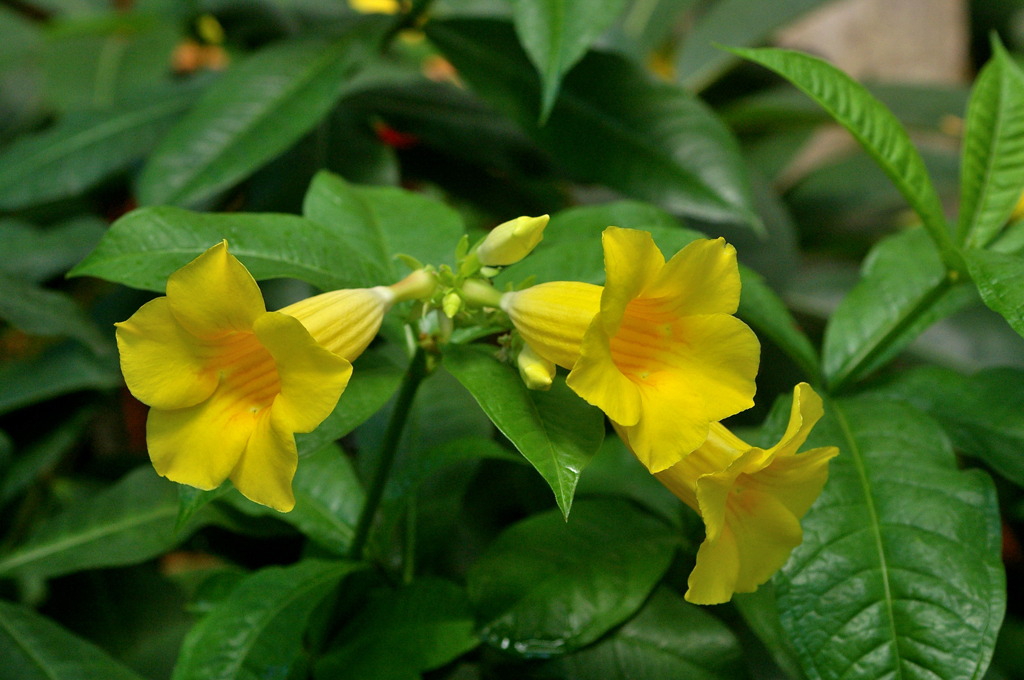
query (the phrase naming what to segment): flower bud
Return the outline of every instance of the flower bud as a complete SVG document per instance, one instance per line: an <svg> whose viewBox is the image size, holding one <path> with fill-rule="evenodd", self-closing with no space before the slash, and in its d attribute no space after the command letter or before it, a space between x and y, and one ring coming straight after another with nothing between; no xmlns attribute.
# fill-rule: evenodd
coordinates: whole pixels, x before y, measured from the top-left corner
<svg viewBox="0 0 1024 680"><path fill-rule="evenodd" d="M539 244L543 237L543 232L549 220L548 214L537 217L522 216L504 223L494 228L479 246L476 252L479 262L485 266L503 266L513 264L523 259Z"/></svg>
<svg viewBox="0 0 1024 680"><path fill-rule="evenodd" d="M539 355L528 345L524 346L517 358L517 364L521 378L528 389L546 391L550 389L557 368L554 363L545 359Z"/></svg>

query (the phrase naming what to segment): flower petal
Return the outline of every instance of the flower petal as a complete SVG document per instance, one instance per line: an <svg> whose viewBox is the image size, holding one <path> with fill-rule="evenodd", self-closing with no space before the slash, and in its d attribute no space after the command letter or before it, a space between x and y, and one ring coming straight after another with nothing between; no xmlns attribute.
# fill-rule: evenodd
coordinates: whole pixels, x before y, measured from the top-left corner
<svg viewBox="0 0 1024 680"><path fill-rule="evenodd" d="M623 428L630 447L639 460L653 473L661 472L674 465L700 446L707 437L710 425L706 405L700 394L686 388L680 389L674 385L663 385L658 387L646 386L639 389L642 406L640 418L635 425Z"/></svg>
<svg viewBox="0 0 1024 680"><path fill-rule="evenodd" d="M347 289L332 291L301 300L280 310L284 314L297 318L319 344L341 357L353 361L361 354L374 338L380 329L385 312L391 307L394 296L386 287L365 289Z"/></svg>
<svg viewBox="0 0 1024 680"><path fill-rule="evenodd" d="M799 519L803 517L820 494L828 478L828 461L839 453L836 447L830 446L813 449L797 455L783 456L776 456L767 467L745 477L748 486L759 493L770 494L777 498Z"/></svg>
<svg viewBox="0 0 1024 680"><path fill-rule="evenodd" d="M215 372L205 369L203 341L190 334L176 321L166 297L160 297L145 304L126 321L115 324L121 366L128 388L139 401L157 409L177 409L193 406L208 398L217 387L218 378Z"/></svg>
<svg viewBox="0 0 1024 680"><path fill-rule="evenodd" d="M254 328L257 337L274 359L280 381L280 390L271 407L277 425L290 432L309 432L316 428L334 409L352 374L352 366L350 362L319 345L298 319L279 312L266 312L255 321Z"/></svg>
<svg viewBox="0 0 1024 680"><path fill-rule="evenodd" d="M719 604L729 601L733 595L740 568L739 550L733 535L729 533L714 541L705 540L698 549L695 566L688 578L688 588L683 597L689 602L702 605Z"/></svg>
<svg viewBox="0 0 1024 680"><path fill-rule="evenodd" d="M606 275L606 282L601 301L601 321L609 336L614 336L628 303L635 298L656 279L665 262L664 258L649 232L608 226L602 234Z"/></svg>
<svg viewBox="0 0 1024 680"><path fill-rule="evenodd" d="M565 368L572 369L580 355L582 341L599 309L602 291L600 286L577 282L548 282L502 296L501 307L509 316L527 344L540 356Z"/></svg>
<svg viewBox="0 0 1024 680"><path fill-rule="evenodd" d="M583 338L579 357L567 378L567 385L589 403L601 409L613 421L625 427L636 425L642 414L642 402L640 392L635 384L619 370L613 360L610 347L610 341L600 320L596 318Z"/></svg>
<svg viewBox="0 0 1024 680"><path fill-rule="evenodd" d="M714 240L702 239L691 242L668 261L655 280L643 290L643 297L658 300L663 312L678 316L708 314L733 314L738 309L741 285L735 248L719 238Z"/></svg>
<svg viewBox="0 0 1024 680"><path fill-rule="evenodd" d="M230 331L250 331L254 320L265 311L264 301L258 286L246 268L228 252L226 241L222 241L170 276L167 285L167 294L172 311L179 322L191 333L201 338L213 338Z"/></svg>
<svg viewBox="0 0 1024 680"><path fill-rule="evenodd" d="M261 412L247 446L230 475L233 485L248 499L282 512L288 512L294 507L295 501L292 489L292 480L297 469L298 457L293 435L278 422L277 414L272 410Z"/></svg>
<svg viewBox="0 0 1024 680"><path fill-rule="evenodd" d="M768 449L769 453L778 456L794 456L801 445L805 442L812 428L823 415L823 409L822 400L807 383L799 383L795 387L789 422L786 431L775 446Z"/></svg>

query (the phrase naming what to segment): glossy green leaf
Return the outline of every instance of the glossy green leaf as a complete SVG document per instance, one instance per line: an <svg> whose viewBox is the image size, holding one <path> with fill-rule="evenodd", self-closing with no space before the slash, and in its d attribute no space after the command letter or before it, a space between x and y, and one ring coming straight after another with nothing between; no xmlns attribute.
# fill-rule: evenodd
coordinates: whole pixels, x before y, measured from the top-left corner
<svg viewBox="0 0 1024 680"><path fill-rule="evenodd" d="M556 511L535 515L510 527L494 540L468 573L468 586L485 643L523 657L542 657L567 653L590 644L637 612L668 568L678 542L672 528L623 500L580 500L568 522Z"/></svg>
<svg viewBox="0 0 1024 680"><path fill-rule="evenodd" d="M680 596L664 587L655 592L637 615L598 643L574 653L561 656L545 664L545 672L564 678L600 678L604 680L666 680L672 678L692 680L722 680L745 677L742 662L743 655L738 638L725 624L702 608L685 602Z"/></svg>
<svg viewBox="0 0 1024 680"><path fill-rule="evenodd" d="M962 149L960 210L957 228L959 236L973 246L984 247L995 237L1005 224L1024 188L1024 73L996 40L992 59L981 71L974 85L967 113Z"/></svg>
<svg viewBox="0 0 1024 680"><path fill-rule="evenodd" d="M568 240L591 239L599 238L602 231L609 226L616 226L624 228L643 229L651 227L662 227L668 229L681 229L680 222L670 214L656 206L638 201L626 200L620 200L593 205L576 206L558 212L552 216L544 232L543 244L547 245Z"/></svg>
<svg viewBox="0 0 1024 680"><path fill-rule="evenodd" d="M0 414L5 413L64 394L91 389L112 389L122 385L123 381L114 354L99 356L76 343L62 343L26 360L10 361L0 365Z"/></svg>
<svg viewBox="0 0 1024 680"><path fill-rule="evenodd" d="M289 671L303 653L303 637L311 612L345 576L364 567L360 563L341 561L334 562L306 560L287 567L267 567L247 577L187 634L174 670L173 680L191 680L198 677L207 680L239 680L253 678L288 677Z"/></svg>
<svg viewBox="0 0 1024 680"><path fill-rule="evenodd" d="M973 249L964 253L970 274L977 287L982 299L989 308L1003 316L1017 333L1024 336L1024 255Z"/></svg>
<svg viewBox="0 0 1024 680"><path fill-rule="evenodd" d="M543 127L536 126L538 80L506 23L486 20L431 21L426 31L476 91L526 129L577 181L602 183L630 197L650 201L673 213L691 214L708 220L760 224L751 207L750 189L746 169L733 135L703 103L682 88L655 81L636 65L612 54L590 53L565 78L549 119Z"/></svg>
<svg viewBox="0 0 1024 680"><path fill-rule="evenodd" d="M0 660L0 680L81 680L87 678L102 678L106 680L143 680L140 676L93 644L73 634L41 615L25 607L0 601Z"/></svg>
<svg viewBox="0 0 1024 680"><path fill-rule="evenodd" d="M95 250L70 272L70 276L94 276L141 289L163 292L169 275L223 239L228 239L231 253L240 259L257 279L285 277L297 278L325 290L349 287L366 281L375 263L363 260L339 238L336 229L294 215L230 213L196 213L178 208L162 206L135 210L115 222Z"/></svg>
<svg viewBox="0 0 1024 680"><path fill-rule="evenodd" d="M808 678L881 677L966 679L982 677L989 662L1005 606L1005 580L1000 556L1001 528L996 494L990 478L980 470L959 471L949 442L936 423L911 407L889 400L859 398L827 403L825 418L817 425L806 446L837 445L841 454L830 463L830 478L823 493L804 520L804 540L775 579L780 619L799 655Z"/></svg>
<svg viewBox="0 0 1024 680"><path fill-rule="evenodd" d="M843 300L833 314L826 329L824 341L823 370L831 386L836 389L867 374L893 358L931 324L972 303L975 297L968 286L956 284L948 275L933 246L922 229L897 233L879 242L864 261L861 280Z"/></svg>
<svg viewBox="0 0 1024 680"><path fill-rule="evenodd" d="M195 99L194 88L176 91L169 96L157 96L108 111L69 116L43 132L21 137L0 155L0 209L15 210L46 202L75 196L91 188L111 175L126 169L149 152L163 135Z"/></svg>
<svg viewBox="0 0 1024 680"><path fill-rule="evenodd" d="M484 460L497 460L522 465L526 463L524 459L492 439L476 436L464 436L437 445L425 450L416 451L411 455L404 458L394 471L385 492L385 501L393 501L408 499L419 486L436 474L453 465Z"/></svg>
<svg viewBox="0 0 1024 680"><path fill-rule="evenodd" d="M545 120L553 107L563 77L584 54L593 42L618 16L626 3L622 0L601 0L594 2L581 3L570 0L513 0L513 15L516 31L522 46L539 73L543 88L540 117Z"/></svg>
<svg viewBox="0 0 1024 680"><path fill-rule="evenodd" d="M333 648L317 662L314 675L318 680L346 677L380 680L419 680L421 672L434 669L444 665L476 647L480 642L474 631L474 622L464 590L451 582L435 578L420 578L396 590L389 589L372 592L368 601L347 623L341 631Z"/></svg>
<svg viewBox="0 0 1024 680"><path fill-rule="evenodd" d="M175 527L178 510L178 499L175 485L157 476L148 464L130 473L101 493L83 501L41 524L24 543L0 557L0 577L30 575L41 578L57 576L87 569L140 563L169 549L188 536L188 532L176 533ZM203 515L192 522L191 529L211 518Z"/></svg>
<svg viewBox="0 0 1024 680"><path fill-rule="evenodd" d="M774 587L771 581L760 586L752 593L741 593L733 595L732 602L747 625L765 646L773 661L791 678L803 678L800 662L793 647L781 625Z"/></svg>
<svg viewBox="0 0 1024 680"><path fill-rule="evenodd" d="M790 357L804 372L809 379L816 380L821 372L818 356L811 342L800 328L785 304L772 289L760 274L747 267L740 266L740 272L742 285L740 303L737 315L752 326L756 331L772 341Z"/></svg>
<svg viewBox="0 0 1024 680"><path fill-rule="evenodd" d="M462 219L455 211L438 201L422 195L396 188L363 186L352 184L329 172L321 172L316 175L305 196L303 211L306 218L331 229L348 253L369 264L369 271L360 285L378 285L391 283L409 271L394 258L398 254L410 255L424 263L439 265L450 261L456 244L463 233Z"/></svg>
<svg viewBox="0 0 1024 680"><path fill-rule="evenodd" d="M194 205L208 199L242 179L285 150L316 125L328 112L351 82L375 35L368 31L360 36L353 33L332 43L306 40L291 40L267 47L229 71L164 138L148 160L139 181L139 201L144 204Z"/></svg>
<svg viewBox="0 0 1024 680"><path fill-rule="evenodd" d="M1024 488L1024 411L1019 407L1024 401L1024 371L1016 368L990 368L968 377L938 366L926 366L896 375L875 393L911 404L934 417L944 428L958 449L985 462L1008 479Z"/></svg>
<svg viewBox="0 0 1024 680"><path fill-rule="evenodd" d="M760 0L721 0L710 5L709 9L698 17L692 28L686 34L676 60L676 68L683 83L691 89L700 90L708 86L735 62L735 57L720 49L717 45L754 46L764 43L779 29L803 14L822 4L826 0L776 0L767 3Z"/></svg>
<svg viewBox="0 0 1024 680"><path fill-rule="evenodd" d="M65 293L40 287L30 282L0 274L0 319L30 335L45 336L70 337L81 342L97 353L111 352L113 347L111 334L103 334L73 298Z"/></svg>
<svg viewBox="0 0 1024 680"><path fill-rule="evenodd" d="M107 224L99 217L83 216L45 228L40 228L15 220L0 220L0 251L6 255L0 261L0 272L28 281L40 282L63 273L79 262L98 244L106 230Z"/></svg>
<svg viewBox="0 0 1024 680"><path fill-rule="evenodd" d="M4 473L0 477L0 507L10 501L42 476L51 473L63 456L82 436L82 432L94 413L92 409L81 409L63 422L54 423L51 430L43 437L20 453L8 469L3 469L3 436L0 432L0 469Z"/></svg>
<svg viewBox="0 0 1024 680"><path fill-rule="evenodd" d="M820 104L833 118L853 135L897 187L920 218L928 232L948 258L952 245L942 206L922 159L905 130L894 115L862 86L840 70L818 58L792 51L771 48L755 49L736 48L732 52L778 73Z"/></svg>
<svg viewBox="0 0 1024 680"><path fill-rule="evenodd" d="M563 380L557 379L549 392L527 390L515 369L501 363L494 357L494 348L471 346L448 345L444 354L444 365L473 396L490 419L547 481L564 516L568 518L580 473L599 448L604 436L604 422L602 413L581 399L566 386Z"/></svg>

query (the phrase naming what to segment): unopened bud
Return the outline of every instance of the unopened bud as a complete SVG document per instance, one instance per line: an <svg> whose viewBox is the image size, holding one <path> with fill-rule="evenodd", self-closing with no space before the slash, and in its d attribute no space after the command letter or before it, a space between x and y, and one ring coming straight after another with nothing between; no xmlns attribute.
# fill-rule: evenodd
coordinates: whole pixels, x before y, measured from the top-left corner
<svg viewBox="0 0 1024 680"><path fill-rule="evenodd" d="M513 264L523 259L539 244L543 237L543 232L549 220L548 214L537 217L522 216L506 222L494 228L480 245L476 252L479 262L485 266L503 266Z"/></svg>
<svg viewBox="0 0 1024 680"><path fill-rule="evenodd" d="M517 364L521 378L528 389L546 391L550 389L556 372L556 367L554 363L541 357L528 345L525 345L517 358Z"/></svg>
<svg viewBox="0 0 1024 680"><path fill-rule="evenodd" d="M463 302L458 293L454 291L451 291L445 295L442 301L442 308L444 313L449 319L454 317L463 307Z"/></svg>

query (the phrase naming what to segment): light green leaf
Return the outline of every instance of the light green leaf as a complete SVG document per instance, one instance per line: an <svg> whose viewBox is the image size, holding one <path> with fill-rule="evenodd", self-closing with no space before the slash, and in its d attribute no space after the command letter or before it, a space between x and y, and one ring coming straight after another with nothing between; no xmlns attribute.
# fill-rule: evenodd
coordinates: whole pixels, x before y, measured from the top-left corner
<svg viewBox="0 0 1024 680"><path fill-rule="evenodd" d="M735 48L732 52L778 73L820 104L831 116L854 136L900 191L917 214L947 261L955 259L954 250L940 200L930 179L924 162L897 118L863 86L835 67L818 58L792 51L771 48L755 49Z"/></svg>
<svg viewBox="0 0 1024 680"><path fill-rule="evenodd" d="M251 678L288 677L289 671L303 652L303 637L311 612L345 576L365 567L359 563L344 561L331 562L314 560L306 560L291 566L266 568L246 578L187 634L173 674L174 680L239 680Z"/></svg>
<svg viewBox="0 0 1024 680"><path fill-rule="evenodd" d="M149 465L137 469L98 495L87 499L42 524L31 534L26 542L0 557L0 577L31 575L42 579L94 568L137 564L168 550L187 537L189 532L176 533L175 526L178 509L176 486L157 476ZM207 515L195 518L189 530L194 530L201 521L208 521L211 517Z"/></svg>
<svg viewBox="0 0 1024 680"><path fill-rule="evenodd" d="M964 252L969 271L985 304L994 311L1002 315L1017 333L1024 336L1024 255L974 249Z"/></svg>
<svg viewBox="0 0 1024 680"><path fill-rule="evenodd" d="M140 203L147 204L195 205L213 197L285 150L324 117L353 80L361 61L375 42L376 32L353 32L333 43L305 40L291 40L267 47L229 71L163 139L144 167L138 189Z"/></svg>
<svg viewBox="0 0 1024 680"><path fill-rule="evenodd" d="M0 319L30 335L68 337L80 341L97 354L112 352L113 345L110 333L103 334L73 298L65 293L40 287L32 283L0 273Z"/></svg>
<svg viewBox="0 0 1024 680"><path fill-rule="evenodd" d="M21 137L0 155L0 209L16 210L51 201L75 196L91 188L109 176L128 168L137 160L145 156L195 99L194 88L161 94L108 111L70 115L43 132Z"/></svg>
<svg viewBox="0 0 1024 680"><path fill-rule="evenodd" d="M69 632L50 620L24 607L0 601L0 656L3 660L0 670L0 680L82 680L88 678L101 678L105 680L142 680L142 677L123 665L97 646Z"/></svg>
<svg viewBox="0 0 1024 680"><path fill-rule="evenodd" d="M493 348L470 346L448 345L444 353L444 365L473 396L494 424L537 470L549 485L564 516L568 518L580 473L599 448L604 436L604 422L602 413L578 397L559 378L548 392L528 390L514 369L499 362L493 355Z"/></svg>
<svg viewBox="0 0 1024 680"><path fill-rule="evenodd" d="M830 478L821 497L804 520L804 540L774 580L781 620L809 678L874 677L969 679L982 677L988 665L1005 606L1005 580L1000 556L1001 526L995 489L985 472L959 470L949 443L936 423L911 407L891 400L859 398L830 403L806 445L838 444L840 455L830 463Z"/></svg>
<svg viewBox="0 0 1024 680"><path fill-rule="evenodd" d="M545 120L551 112L563 77L583 55L598 36L614 22L626 3L622 0L601 0L594 2L581 3L570 0L513 0L513 15L516 31L521 44L538 71L543 87L540 120Z"/></svg>
<svg viewBox="0 0 1024 680"><path fill-rule="evenodd" d="M832 389L836 390L876 369L894 357L931 324L971 304L975 299L970 287L955 282L948 276L933 246L922 229L895 234L879 242L864 261L861 281L846 296L832 315L825 332L823 369Z"/></svg>
<svg viewBox="0 0 1024 680"><path fill-rule="evenodd" d="M169 275L223 239L228 239L230 252L241 260L257 279L285 277L297 278L325 290L365 285L375 264L361 260L358 253L349 248L334 229L292 214L198 213L178 208L162 206L135 210L115 222L95 250L70 272L68 276L94 276L141 289L163 292Z"/></svg>
<svg viewBox="0 0 1024 680"><path fill-rule="evenodd" d="M968 107L962 148L960 213L957 228L958 236L972 246L981 247L988 245L1004 226L1024 188L1024 74L996 39L993 57L980 73L974 85Z"/></svg>
<svg viewBox="0 0 1024 680"><path fill-rule="evenodd" d="M683 83L690 89L702 90L712 83L735 61L735 57L720 49L716 45L755 46L762 44L779 29L827 0L774 0L770 3L759 0L721 0L710 5L709 9L698 17L691 30L686 33L676 60L676 68Z"/></svg>
<svg viewBox="0 0 1024 680"><path fill-rule="evenodd" d="M15 220L0 220L0 251L6 255L0 261L0 272L28 281L40 282L65 272L84 258L100 241L108 225L99 217L83 216L45 228L40 228Z"/></svg>
<svg viewBox="0 0 1024 680"><path fill-rule="evenodd" d="M89 389L111 389L124 384L113 354L98 356L76 343L63 343L27 360L7 362L0 366L0 414L5 413L64 394Z"/></svg>
<svg viewBox="0 0 1024 680"><path fill-rule="evenodd" d="M345 677L381 680L419 680L421 672L434 669L444 665L473 649L479 644L466 594L458 585L436 578L422 578L395 590L379 590L371 593L369 600L347 623L339 634L335 648L327 652L316 664L315 677L322 680Z"/></svg>
<svg viewBox="0 0 1024 680"><path fill-rule="evenodd" d="M535 515L510 527L494 540L468 573L468 589L481 625L480 634L487 644L523 657L543 657L571 652L587 645L632 616L640 608L668 568L678 542L673 529L624 500L580 500L567 523L557 511Z"/></svg>
<svg viewBox="0 0 1024 680"><path fill-rule="evenodd" d="M531 66L505 23L487 20L431 21L426 28L428 36L440 47L474 89L528 132L578 181L602 183L631 197L649 201L671 212L696 216L704 219L758 225L759 221L752 209L751 193L745 165L734 137L709 108L684 89L656 81L635 64L613 54L590 53L566 76L546 126L536 126L538 82Z"/></svg>
<svg viewBox="0 0 1024 680"><path fill-rule="evenodd" d="M743 654L739 641L731 630L716 617L697 606L687 603L678 595L665 587L655 592L636 616L598 643L574 653L558 657L543 666L561 678L600 678L604 680L666 680L672 678L691 680L722 680L743 677Z"/></svg>
<svg viewBox="0 0 1024 680"><path fill-rule="evenodd" d="M458 213L436 200L398 188L362 186L349 183L337 175L322 171L316 175L307 192L303 207L305 217L332 230L347 252L367 263L368 273L360 285L378 285L395 281L406 273L407 269L394 259L397 254L409 255L425 263L439 265L450 261L456 244L463 233L463 223Z"/></svg>

